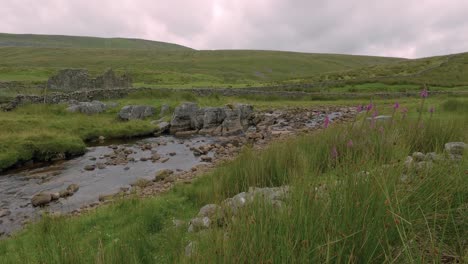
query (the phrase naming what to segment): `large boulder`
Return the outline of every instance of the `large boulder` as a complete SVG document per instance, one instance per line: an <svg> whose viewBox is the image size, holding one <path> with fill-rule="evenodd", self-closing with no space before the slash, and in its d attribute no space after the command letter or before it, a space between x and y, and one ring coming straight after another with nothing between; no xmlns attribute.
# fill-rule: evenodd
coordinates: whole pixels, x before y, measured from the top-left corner
<svg viewBox="0 0 468 264"><path fill-rule="evenodd" d="M192 120L199 109L196 103L183 103L183 104L175 108L173 116L171 123L171 127L170 132L173 133L184 131L192 130Z"/></svg>
<svg viewBox="0 0 468 264"><path fill-rule="evenodd" d="M74 104L73 104L67 108L67 111L75 113L76 112L87 114L89 115L96 114L104 112L107 109L107 105L102 102L98 101L94 101L90 102L78 102Z"/></svg>
<svg viewBox="0 0 468 264"><path fill-rule="evenodd" d="M185 103L176 108L171 123L171 133L176 134L187 131L197 131L201 134L208 134L229 136L243 133L252 122L254 117L253 112L253 107L249 105L240 104L233 106L232 104L225 107L216 107L200 108L194 103Z"/></svg>
<svg viewBox="0 0 468 264"><path fill-rule="evenodd" d="M155 108L150 106L136 105L127 105L122 108L118 114L119 118L123 120L143 119L147 117L153 116L155 113Z"/></svg>

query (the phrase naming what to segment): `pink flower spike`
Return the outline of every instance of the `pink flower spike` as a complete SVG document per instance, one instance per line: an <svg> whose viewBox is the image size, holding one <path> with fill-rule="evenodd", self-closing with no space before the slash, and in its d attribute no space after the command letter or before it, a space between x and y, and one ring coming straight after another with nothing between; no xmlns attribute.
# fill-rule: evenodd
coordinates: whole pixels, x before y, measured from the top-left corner
<svg viewBox="0 0 468 264"><path fill-rule="evenodd" d="M325 118L324 123L324 128L327 128L329 126L330 120L328 114Z"/></svg>
<svg viewBox="0 0 468 264"><path fill-rule="evenodd" d="M398 102L395 102L394 106L393 107L395 110L399 108L400 106Z"/></svg>
<svg viewBox="0 0 468 264"><path fill-rule="evenodd" d="M347 144L347 147L351 148L353 146L353 142L352 139L350 139Z"/></svg>
<svg viewBox="0 0 468 264"><path fill-rule="evenodd" d="M421 98L427 98L428 96L428 91L425 87L420 93Z"/></svg>
<svg viewBox="0 0 468 264"><path fill-rule="evenodd" d="M358 113L362 112L363 108L362 105L358 105L357 107L357 111Z"/></svg>
<svg viewBox="0 0 468 264"><path fill-rule="evenodd" d="M331 149L331 154L332 158L336 159L338 157L338 153L336 147L337 146L333 146L332 151Z"/></svg>
<svg viewBox="0 0 468 264"><path fill-rule="evenodd" d="M372 103L368 105L366 110L367 110L368 113L371 109L372 111L373 106Z"/></svg>
<svg viewBox="0 0 468 264"><path fill-rule="evenodd" d="M431 107L430 107L429 111L431 114L435 112L435 107L433 106Z"/></svg>

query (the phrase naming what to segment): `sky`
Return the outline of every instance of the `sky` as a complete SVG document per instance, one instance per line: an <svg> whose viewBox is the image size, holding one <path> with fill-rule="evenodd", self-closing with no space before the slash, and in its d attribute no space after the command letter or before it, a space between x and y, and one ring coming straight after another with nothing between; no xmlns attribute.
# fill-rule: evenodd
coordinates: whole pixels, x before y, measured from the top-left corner
<svg viewBox="0 0 468 264"><path fill-rule="evenodd" d="M468 52L468 0L1 0L0 11L0 32L9 33L21 33L140 38L175 43L198 49L253 49L298 51L303 52L356 54L415 58L463 52Z"/></svg>

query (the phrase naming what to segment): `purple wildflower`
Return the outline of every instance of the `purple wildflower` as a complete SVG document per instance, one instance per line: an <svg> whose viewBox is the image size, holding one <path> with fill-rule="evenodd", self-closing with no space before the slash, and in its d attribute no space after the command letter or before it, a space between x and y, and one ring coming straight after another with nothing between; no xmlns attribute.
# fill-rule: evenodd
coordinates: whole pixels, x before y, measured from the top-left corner
<svg viewBox="0 0 468 264"><path fill-rule="evenodd" d="M324 128L327 128L329 126L330 120L328 114L325 118L324 123Z"/></svg>
<svg viewBox="0 0 468 264"><path fill-rule="evenodd" d="M347 143L347 147L351 148L352 146L353 148L353 142L351 138Z"/></svg>
<svg viewBox="0 0 468 264"><path fill-rule="evenodd" d="M420 93L421 98L427 98L428 96L428 91L425 87Z"/></svg>
<svg viewBox="0 0 468 264"><path fill-rule="evenodd" d="M372 111L373 106L372 103L368 105L366 110L367 110L368 113L371 109Z"/></svg>
<svg viewBox="0 0 468 264"><path fill-rule="evenodd" d="M394 106L393 107L395 110L399 108L400 106L398 102L395 102Z"/></svg>
<svg viewBox="0 0 468 264"><path fill-rule="evenodd" d="M435 108L436 107L432 106L429 108L429 111L432 115L435 111Z"/></svg>
<svg viewBox="0 0 468 264"><path fill-rule="evenodd" d="M362 105L358 105L357 107L357 111L358 113L362 112L363 108L363 106Z"/></svg>

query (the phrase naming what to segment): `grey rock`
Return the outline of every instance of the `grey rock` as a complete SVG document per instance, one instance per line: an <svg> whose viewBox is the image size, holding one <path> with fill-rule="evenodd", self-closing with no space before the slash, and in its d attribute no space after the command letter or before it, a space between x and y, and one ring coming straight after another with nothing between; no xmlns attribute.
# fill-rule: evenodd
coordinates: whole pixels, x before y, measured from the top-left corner
<svg viewBox="0 0 468 264"><path fill-rule="evenodd" d="M169 131L170 127L170 123L166 122L159 122L157 126L160 133L164 133Z"/></svg>
<svg viewBox="0 0 468 264"><path fill-rule="evenodd" d="M152 116L155 114L155 108L150 106L136 105L127 105L122 108L118 114L119 118L123 120L127 120L142 119Z"/></svg>
<svg viewBox="0 0 468 264"><path fill-rule="evenodd" d="M77 192L79 190L79 186L76 184L70 184L66 189L69 193L73 194Z"/></svg>
<svg viewBox="0 0 468 264"><path fill-rule="evenodd" d="M70 112L76 113L77 112L90 115L96 114L104 112L107 108L106 104L103 103L99 101L93 101L91 102L81 102L72 105L66 109L69 113Z"/></svg>
<svg viewBox="0 0 468 264"><path fill-rule="evenodd" d="M194 242L190 242L185 248L185 256L189 257L193 256L194 253L196 249L196 243Z"/></svg>
<svg viewBox="0 0 468 264"><path fill-rule="evenodd" d="M165 170L161 170L156 173L154 181L162 181L166 179L166 178L174 173L172 170L168 169L163 169Z"/></svg>
<svg viewBox="0 0 468 264"><path fill-rule="evenodd" d="M415 162L419 162L424 161L426 157L425 154L424 154L420 152L414 152L412 155L412 157Z"/></svg>
<svg viewBox="0 0 468 264"><path fill-rule="evenodd" d="M200 157L201 161L204 162L212 162L213 158L212 160L212 157L204 155Z"/></svg>
<svg viewBox="0 0 468 264"><path fill-rule="evenodd" d="M94 165L86 165L84 168L84 170L88 171L92 171L95 170L96 166Z"/></svg>
<svg viewBox="0 0 468 264"><path fill-rule="evenodd" d="M171 133L174 133L182 131L192 130L192 120L199 109L196 103L183 103L183 104L175 108L171 123L171 127L170 129Z"/></svg>
<svg viewBox="0 0 468 264"><path fill-rule="evenodd" d="M31 200L32 205L35 207L39 206L43 206L51 202L52 201L52 197L50 193L40 193L35 195L34 195Z"/></svg>
<svg viewBox="0 0 468 264"><path fill-rule="evenodd" d="M466 146L467 145L463 142L450 142L445 144L445 150L449 156L451 160L461 160L465 150Z"/></svg>
<svg viewBox="0 0 468 264"><path fill-rule="evenodd" d="M198 217L191 219L190 224L188 230L188 232L197 232L204 229L209 229L211 226L212 222L210 218L208 217Z"/></svg>
<svg viewBox="0 0 468 264"><path fill-rule="evenodd" d="M0 209L0 218L7 216L9 216L11 213L12 212L6 209Z"/></svg>
<svg viewBox="0 0 468 264"><path fill-rule="evenodd" d="M208 204L204 206L199 210L198 217L208 217L212 219L214 217L221 212L222 208L218 205L214 204Z"/></svg>

